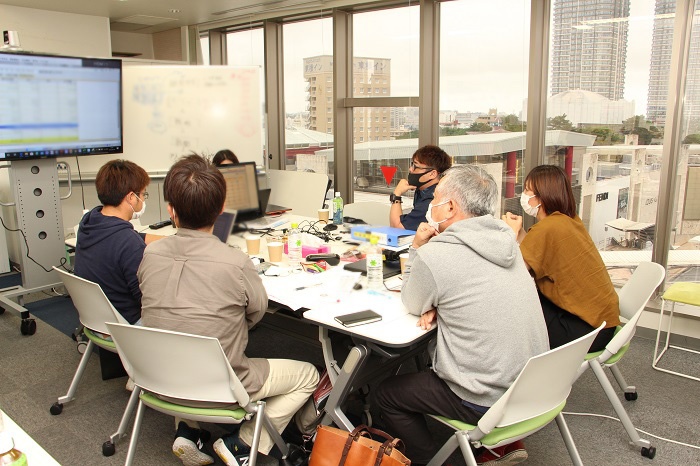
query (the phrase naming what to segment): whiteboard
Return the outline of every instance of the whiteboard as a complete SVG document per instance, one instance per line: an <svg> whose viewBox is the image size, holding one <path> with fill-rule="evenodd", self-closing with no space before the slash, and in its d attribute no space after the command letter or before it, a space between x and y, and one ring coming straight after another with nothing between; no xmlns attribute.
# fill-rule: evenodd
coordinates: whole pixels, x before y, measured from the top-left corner
<svg viewBox="0 0 700 466"><path fill-rule="evenodd" d="M208 157L222 149L230 149L243 161L253 161L259 164L263 162L262 117L259 83L260 67L200 66L123 66L123 154L80 157L80 167L83 172L97 172L101 166L109 160L120 158L131 160L150 172L165 172L181 156L194 152ZM75 158L65 160L74 167Z"/></svg>

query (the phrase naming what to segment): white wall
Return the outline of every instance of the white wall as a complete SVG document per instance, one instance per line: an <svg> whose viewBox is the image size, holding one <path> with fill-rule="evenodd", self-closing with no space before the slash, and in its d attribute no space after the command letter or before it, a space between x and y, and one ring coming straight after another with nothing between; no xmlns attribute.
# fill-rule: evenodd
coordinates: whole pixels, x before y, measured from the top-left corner
<svg viewBox="0 0 700 466"><path fill-rule="evenodd" d="M80 56L111 57L111 45L109 19L105 17L73 14L56 12L4 5L0 5L0 30L14 30L18 32L22 48L28 51Z"/></svg>
<svg viewBox="0 0 700 466"><path fill-rule="evenodd" d="M135 58L144 59L154 59L154 55L153 38L151 34L129 33L130 32L111 31L111 47L113 52L126 53L132 54L133 53L140 54Z"/></svg>
<svg viewBox="0 0 700 466"><path fill-rule="evenodd" d="M103 17L55 12L5 5L0 5L0 30L14 30L18 32L21 47L28 51L77 56L111 57L110 25L108 17ZM13 202L13 197L7 170L0 170L0 199L4 202ZM19 233L7 233L9 256L12 261L19 262ZM16 227L15 209L3 207L2 216L9 228Z"/></svg>

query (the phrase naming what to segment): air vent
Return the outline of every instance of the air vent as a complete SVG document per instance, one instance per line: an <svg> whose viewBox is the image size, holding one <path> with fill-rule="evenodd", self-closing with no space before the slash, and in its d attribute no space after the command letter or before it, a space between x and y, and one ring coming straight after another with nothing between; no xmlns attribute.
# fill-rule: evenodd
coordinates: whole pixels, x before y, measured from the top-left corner
<svg viewBox="0 0 700 466"><path fill-rule="evenodd" d="M123 18L111 22L111 30L127 32L140 30L174 21L177 21L177 18L171 18L142 15L135 15Z"/></svg>

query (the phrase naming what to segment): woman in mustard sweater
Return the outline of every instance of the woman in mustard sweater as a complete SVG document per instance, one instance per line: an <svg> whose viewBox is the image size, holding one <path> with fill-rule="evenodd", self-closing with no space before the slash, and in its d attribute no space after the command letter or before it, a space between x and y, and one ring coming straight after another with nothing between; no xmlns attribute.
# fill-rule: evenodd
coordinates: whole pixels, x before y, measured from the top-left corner
<svg viewBox="0 0 700 466"><path fill-rule="evenodd" d="M526 233L523 229L523 218L508 212L502 218L515 231L524 260L535 280L548 330L551 349L574 340L592 331L605 321L607 327L599 333L590 350L601 351L614 335L615 327L620 324L618 298L605 266L596 247L576 211L576 205L569 180L561 168L551 165L542 165L533 169L525 179L521 202L524 213L536 217L537 223Z"/></svg>

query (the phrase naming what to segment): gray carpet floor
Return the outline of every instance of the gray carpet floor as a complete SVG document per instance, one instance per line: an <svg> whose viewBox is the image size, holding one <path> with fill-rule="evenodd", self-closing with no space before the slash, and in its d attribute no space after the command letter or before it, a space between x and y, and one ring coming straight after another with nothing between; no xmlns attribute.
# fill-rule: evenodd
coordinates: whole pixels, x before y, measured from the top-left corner
<svg viewBox="0 0 700 466"><path fill-rule="evenodd" d="M117 454L108 458L101 456L101 445L116 428L129 396L124 388L125 378L101 381L98 357L92 356L74 401L65 405L62 415L49 415L49 406L67 390L81 355L76 350L76 345L68 336L39 320L36 335L28 337L19 335L19 315L7 310L0 318L0 406L62 465L118 465L124 463L128 437L117 445ZM683 442L700 444L700 410L699 403L700 383L655 371L650 366L654 342L636 336L631 348L620 367L630 383L637 385L639 400L632 402L622 401L636 426L657 435ZM638 448L630 446L621 424L611 420L589 417L567 416L567 421L584 463L594 465L673 465L700 464L700 450L651 439L658 452L654 461L641 457ZM150 410L145 415L134 465L180 465L179 461L170 451L174 431L172 418ZM301 358L322 365L321 349L313 340L313 329L307 342L300 342L264 327L251 332L250 356ZM555 423L553 423L524 441L530 456L525 465L565 465L571 462ZM614 411L590 370L574 386L565 411L595 413L614 416ZM700 375L700 356L676 351L670 355L668 363ZM450 431L436 424L433 432L438 439L446 439ZM224 431L219 426L207 426L215 438ZM456 453L450 461L453 466L464 465L463 461ZM206 448L212 455L210 443Z"/></svg>

